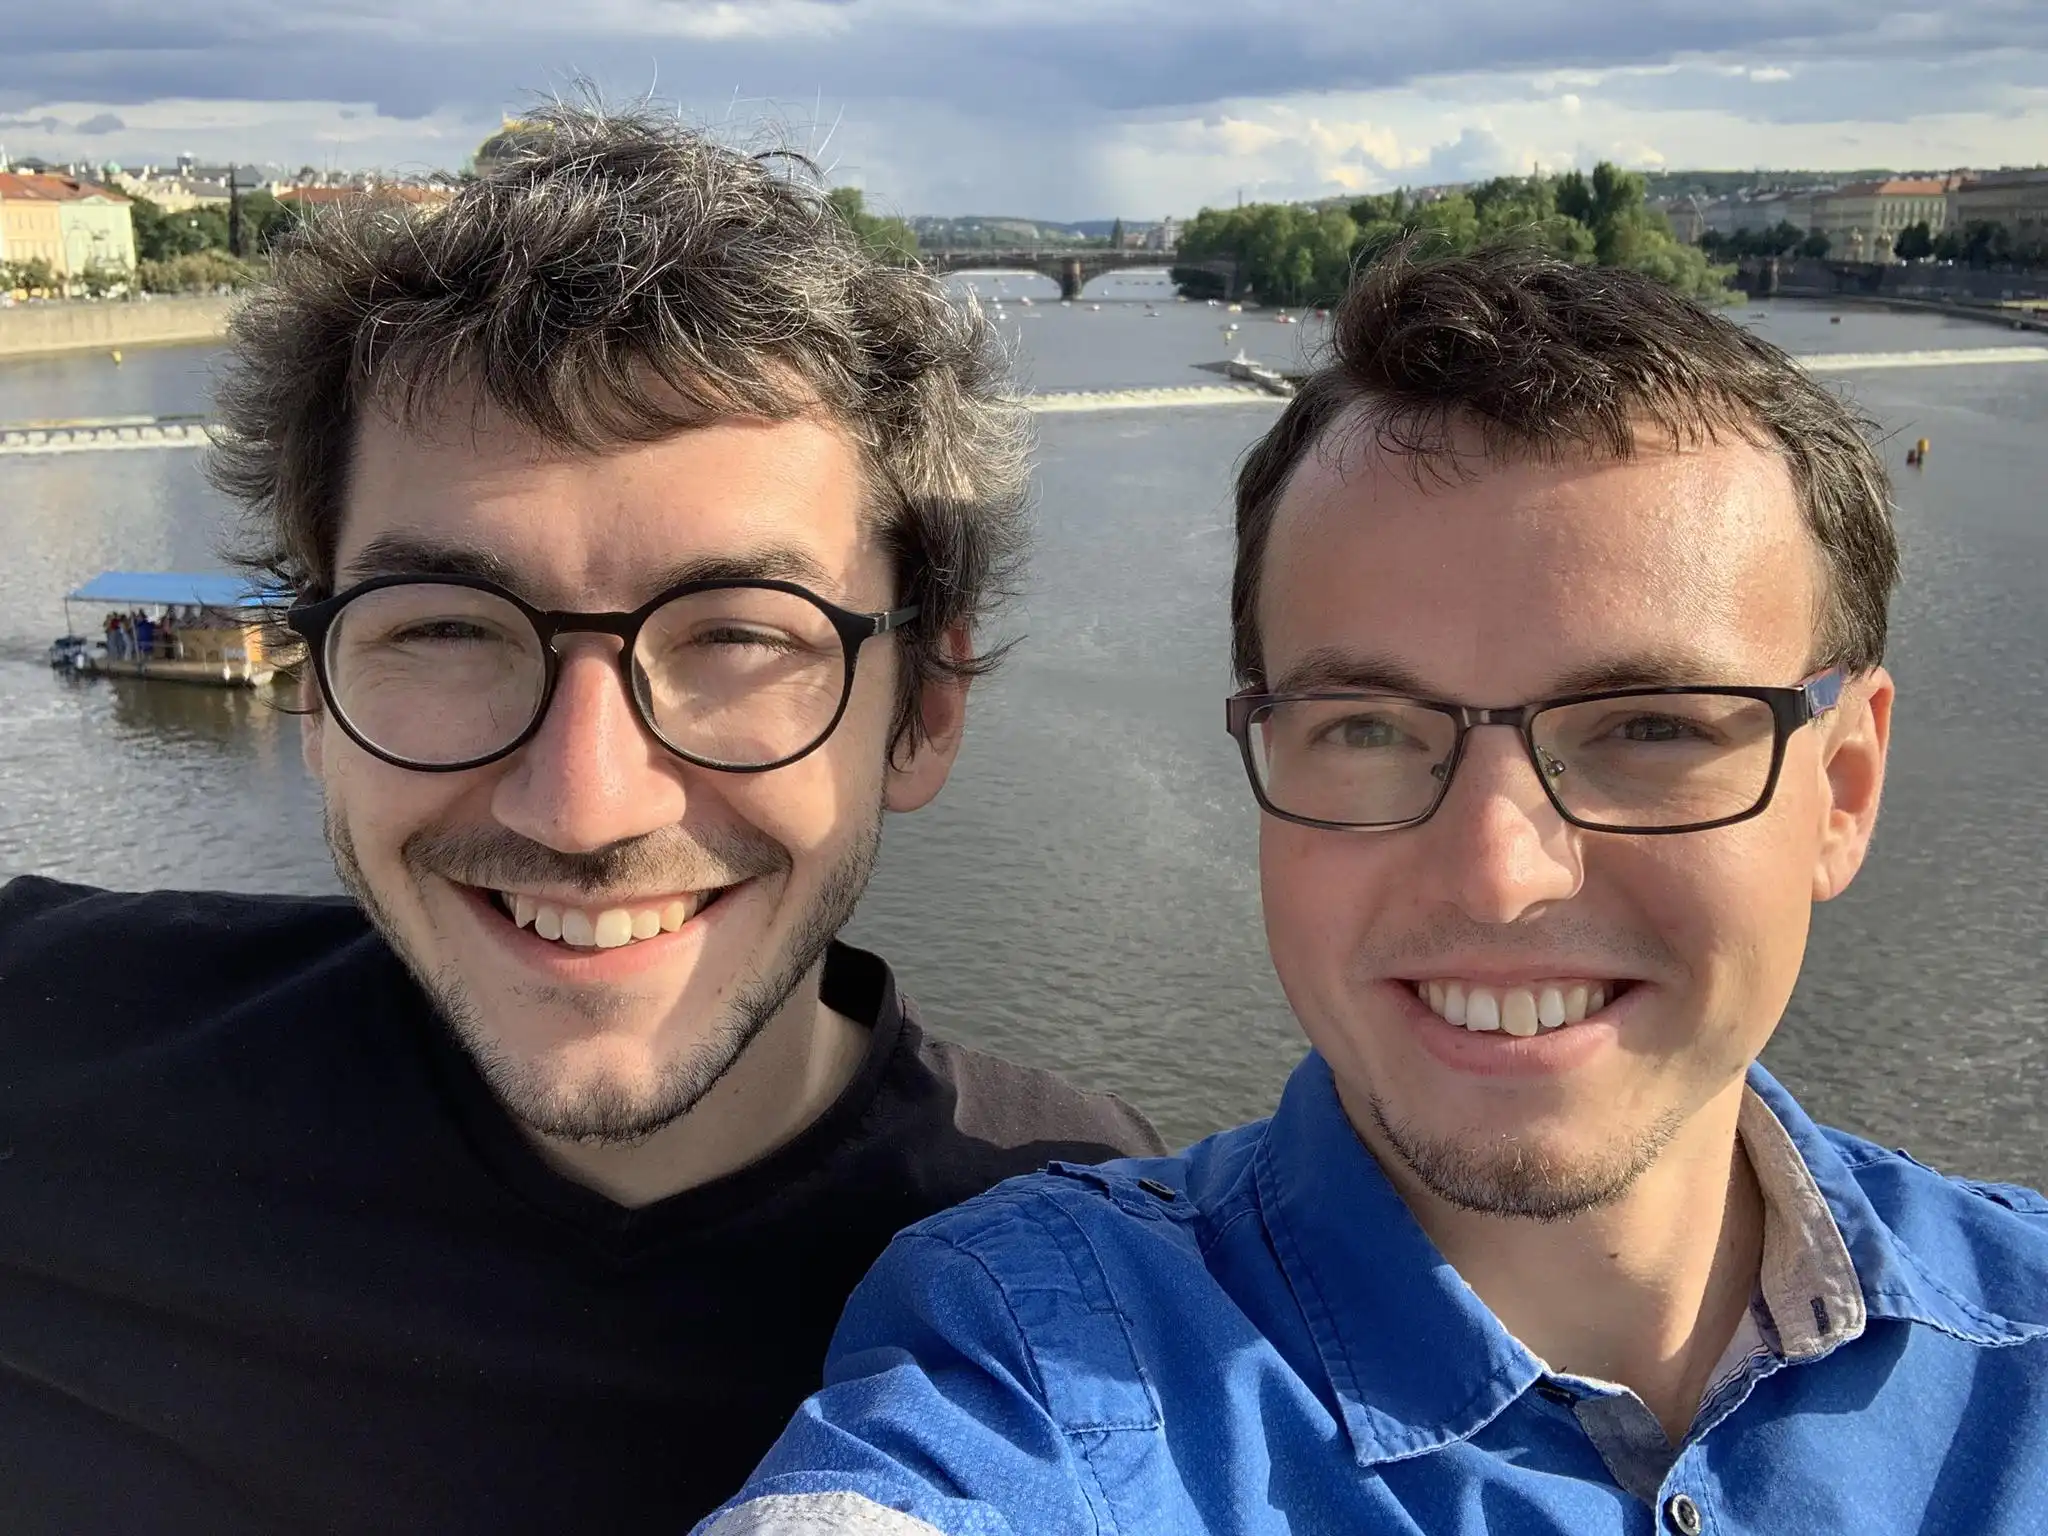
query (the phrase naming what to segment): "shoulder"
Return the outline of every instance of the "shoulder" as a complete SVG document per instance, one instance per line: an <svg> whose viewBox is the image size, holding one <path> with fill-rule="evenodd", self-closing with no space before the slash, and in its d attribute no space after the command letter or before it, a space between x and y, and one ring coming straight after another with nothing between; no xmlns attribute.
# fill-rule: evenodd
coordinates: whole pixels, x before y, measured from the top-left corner
<svg viewBox="0 0 2048 1536"><path fill-rule="evenodd" d="M1163 1153L1166 1146L1142 1112L1115 1094L1081 1090L1052 1071L1028 1067L918 1031L916 1049L920 1064L953 1093L955 1127L969 1138L1030 1153L1026 1166L1035 1168L1055 1159L1088 1160Z"/></svg>
<svg viewBox="0 0 2048 1536"><path fill-rule="evenodd" d="M986 1193L918 1223L903 1235L944 1245L972 1257L998 1279L1024 1273L1086 1291L1148 1289L1163 1277L1206 1266L1205 1253L1218 1233L1232 1224L1250 1197L1247 1167L1264 1125L1260 1123L1220 1133L1175 1155L1125 1158L1090 1164L1056 1160L1041 1171L1008 1179Z"/></svg>
<svg viewBox="0 0 2048 1536"><path fill-rule="evenodd" d="M1900 1150L1890 1150L1845 1132L1827 1129L1822 1133L1864 1198L1898 1243L1947 1288L1978 1306L2021 1322L2048 1325L2048 1198L2025 1186L1946 1175Z"/></svg>
<svg viewBox="0 0 2048 1536"><path fill-rule="evenodd" d="M158 1019L188 1015L200 1001L261 994L323 959L378 946L358 908L343 899L322 900L196 892L116 892L24 875L0 889L0 1037L42 1019L71 1031L88 1020L114 1025L127 1018Z"/></svg>

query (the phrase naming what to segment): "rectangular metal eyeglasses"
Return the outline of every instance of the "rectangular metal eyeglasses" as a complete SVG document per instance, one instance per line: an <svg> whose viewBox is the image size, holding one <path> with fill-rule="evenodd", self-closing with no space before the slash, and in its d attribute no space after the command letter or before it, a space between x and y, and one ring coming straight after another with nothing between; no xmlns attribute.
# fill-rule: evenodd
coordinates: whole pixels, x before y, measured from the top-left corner
<svg viewBox="0 0 2048 1536"><path fill-rule="evenodd" d="M1285 820L1334 830L1399 829L1425 823L1442 804L1473 728L1502 725L1516 730L1550 802L1567 823L1585 830L1653 834L1706 830L1746 820L1765 810L1775 790L1790 735L1838 704L1848 674L1838 666L1793 687L1640 687L1570 695L1512 707L1482 708L1371 691L1244 692L1227 700L1227 727L1239 746L1254 794L1265 812Z"/></svg>
<svg viewBox="0 0 2048 1536"><path fill-rule="evenodd" d="M362 749L395 766L436 773L482 766L516 751L538 732L562 671L558 638L575 632L617 636L620 673L640 721L671 753L695 765L731 772L762 772L794 762L823 745L845 714L862 645L915 619L917 606L864 614L842 608L792 582L770 579L699 580L669 587L632 612L544 612L487 578L400 574L367 579L330 598L290 608L285 623L306 641L323 698L336 723Z"/></svg>

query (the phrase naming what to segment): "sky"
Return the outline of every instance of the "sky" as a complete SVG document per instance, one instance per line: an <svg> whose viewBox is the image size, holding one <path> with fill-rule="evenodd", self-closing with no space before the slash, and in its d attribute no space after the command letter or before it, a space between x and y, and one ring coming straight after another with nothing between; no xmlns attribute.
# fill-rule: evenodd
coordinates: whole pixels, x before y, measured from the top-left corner
<svg viewBox="0 0 2048 1536"><path fill-rule="evenodd" d="M2048 4L2041 0L1955 0L1940 6L1873 0L1040 0L233 0L169 7L128 0L0 1L0 146L12 157L163 163L178 154L320 167L458 171L507 112L590 81L609 99L651 98L734 140L803 148L886 212L1150 220L1236 201L1312 198L1615 160L1637 168L1940 168L2048 163Z"/></svg>

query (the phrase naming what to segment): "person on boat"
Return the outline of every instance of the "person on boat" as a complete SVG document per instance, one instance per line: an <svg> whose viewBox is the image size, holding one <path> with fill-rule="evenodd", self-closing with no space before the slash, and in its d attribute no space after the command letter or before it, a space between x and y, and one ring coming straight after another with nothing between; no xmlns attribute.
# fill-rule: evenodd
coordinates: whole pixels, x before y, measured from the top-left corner
<svg viewBox="0 0 2048 1536"><path fill-rule="evenodd" d="M1884 780L1896 689L1882 662L1898 560L1885 469L1860 421L1782 352L1640 275L1516 249L1368 267L1333 322L1333 349L1240 470L1232 612L1238 693L1228 708L1260 817L1263 906L1272 961L1311 1047L1272 1117L1165 1158L1057 1169L1015 1181L900 1236L850 1301L817 1394L710 1534L1344 1532L1518 1533L2041 1532L2048 1507L2048 1202L2030 1189L1945 1177L1904 1154L1820 1125L1757 1062L1798 979L1813 904L1843 893L1866 857Z"/></svg>
<svg viewBox="0 0 2048 1536"><path fill-rule="evenodd" d="M134 651L138 659L146 661L155 656L156 626L147 613L137 609L133 618Z"/></svg>
<svg viewBox="0 0 2048 1536"><path fill-rule="evenodd" d="M299 232L236 318L215 476L265 530L254 558L298 595L291 623L310 651L302 735L345 899L108 892L23 876L0 890L0 1494L8 1531L682 1531L731 1493L813 1387L842 1301L897 1229L1045 1161L1162 1149L1128 1105L928 1036L884 959L839 940L876 862L885 812L915 812L941 791L961 742L970 682L991 667L990 606L1017 574L1027 484L1023 424L992 329L921 271L878 262L798 166L728 151L664 115L562 108L528 124L511 161L422 215L367 199Z"/></svg>
<svg viewBox="0 0 2048 1536"><path fill-rule="evenodd" d="M103 620L103 633L105 646L109 657L117 659L122 655L120 614L110 611Z"/></svg>

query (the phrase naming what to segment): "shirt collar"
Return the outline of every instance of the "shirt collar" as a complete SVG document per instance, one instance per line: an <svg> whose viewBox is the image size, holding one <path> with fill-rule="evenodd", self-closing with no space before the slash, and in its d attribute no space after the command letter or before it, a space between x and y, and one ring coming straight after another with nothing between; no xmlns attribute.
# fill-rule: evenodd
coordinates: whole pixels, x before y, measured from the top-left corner
<svg viewBox="0 0 2048 1536"><path fill-rule="evenodd" d="M1274 1250L1304 1317L1358 1461L1363 1465L1415 1456L1470 1437L1520 1397L1544 1374L1541 1362L1505 1329L1428 1238L1349 1124L1325 1060L1313 1052L1293 1072L1254 1159L1254 1176Z"/></svg>
<svg viewBox="0 0 2048 1536"><path fill-rule="evenodd" d="M1254 1158L1254 1177L1275 1253L1306 1323L1360 1465L1413 1457L1471 1437L1544 1377L1545 1365L1506 1330L1430 1241L1349 1123L1326 1062L1313 1051L1293 1072ZM1741 1127L1780 1230L1766 1242L1764 1288L1787 1360L1815 1359L1859 1335L1869 1318L1916 1322L1984 1346L2016 1342L2041 1332L1973 1305L1902 1244L1876 1211L1837 1148L1767 1071L1751 1067Z"/></svg>
<svg viewBox="0 0 2048 1536"><path fill-rule="evenodd" d="M1909 1247L1876 1208L1837 1142L1805 1114L1789 1092L1760 1066L1751 1066L1748 1085L1777 1123L1805 1166L1834 1223L1849 1258L1869 1318L1922 1324L1974 1345L1997 1346L2025 1342L2048 1333L2039 1321L2016 1320L1968 1296L1981 1290L1975 1255L1960 1227L1941 1253ZM1916 1169L1936 1189L1941 1176ZM1976 1198L1956 1189L1951 1196L1961 1202Z"/></svg>
<svg viewBox="0 0 2048 1536"><path fill-rule="evenodd" d="M1774 1352L1789 1363L1816 1358L1862 1334L1869 1313L1857 1271L1826 1198L1785 1126L1752 1082L1745 1086L1738 1117L1738 1136L1764 1202L1762 1253L1758 1290L1775 1335Z"/></svg>

